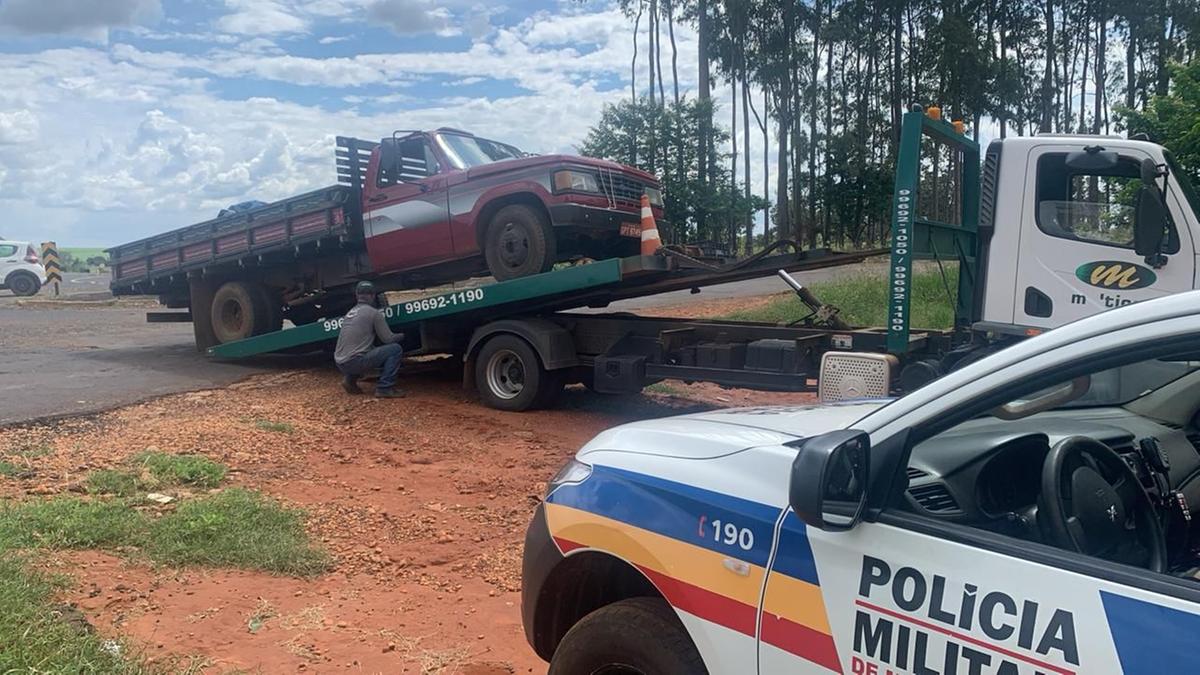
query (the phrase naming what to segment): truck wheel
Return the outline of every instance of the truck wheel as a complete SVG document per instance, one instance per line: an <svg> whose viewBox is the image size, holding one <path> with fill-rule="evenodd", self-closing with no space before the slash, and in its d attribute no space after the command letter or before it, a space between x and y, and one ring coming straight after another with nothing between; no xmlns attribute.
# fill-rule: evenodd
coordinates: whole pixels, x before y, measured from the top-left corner
<svg viewBox="0 0 1200 675"><path fill-rule="evenodd" d="M562 388L564 380L553 373L544 370L537 355L529 344L519 337L508 334L500 334L488 340L481 348L475 360L475 380L477 389L485 406L510 411L522 411L545 405ZM554 390L555 382L558 388Z"/></svg>
<svg viewBox="0 0 1200 675"><path fill-rule="evenodd" d="M283 305L282 300L276 292L264 285L257 285L251 286L256 293L257 309L260 314L260 320L261 328L257 334L262 334L281 330L283 323Z"/></svg>
<svg viewBox="0 0 1200 675"><path fill-rule="evenodd" d="M500 209L488 224L484 236L483 249L489 271L499 281L531 275L550 270L556 261L557 245L551 225L543 215L531 207L521 204L513 204Z"/></svg>
<svg viewBox="0 0 1200 675"><path fill-rule="evenodd" d="M34 274L23 271L16 271L9 275L5 281L5 286L11 290L17 296L26 297L35 295L41 289L41 281Z"/></svg>
<svg viewBox="0 0 1200 675"><path fill-rule="evenodd" d="M218 342L222 344L251 337L269 331L270 310L269 305L265 304L265 291L261 289L259 284L236 281L230 281L221 285L213 296L211 307L212 330Z"/></svg>
<svg viewBox="0 0 1200 675"><path fill-rule="evenodd" d="M708 672L688 633L671 608L660 598L642 598L623 600L595 610L576 623L565 635L553 655L548 675L574 675L580 673L663 675L704 675Z"/></svg>
<svg viewBox="0 0 1200 675"><path fill-rule="evenodd" d="M202 352L220 343L213 329L212 314L211 310L214 292L212 284L199 280L192 280L189 284L189 305L192 316L194 339L198 351Z"/></svg>

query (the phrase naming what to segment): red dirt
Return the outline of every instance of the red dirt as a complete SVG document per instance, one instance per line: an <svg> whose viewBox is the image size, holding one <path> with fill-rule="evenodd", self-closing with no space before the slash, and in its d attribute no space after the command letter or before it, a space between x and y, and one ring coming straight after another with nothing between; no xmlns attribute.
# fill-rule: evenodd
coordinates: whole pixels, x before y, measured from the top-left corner
<svg viewBox="0 0 1200 675"><path fill-rule="evenodd" d="M810 400L806 395L765 394L700 385L670 384L672 393L610 398L569 387L558 409L533 413L504 413L482 407L453 380L435 373L405 377L409 398L385 401L344 395L332 369L259 376L227 389L176 395L88 418L0 430L0 451L25 450L31 475L0 481L0 496L11 498L73 490L90 470L114 465L152 445L167 452L204 454L231 467L230 484L252 487L310 510L309 531L336 559L333 571L312 581L231 570L156 568L99 552L56 553L45 563L76 580L64 600L76 603L102 633L126 636L150 658L197 655L208 664L204 671L457 673L467 675L544 672L546 666L527 646L520 625L520 555L525 528L547 480L575 450L601 429L632 419L662 416L710 407ZM291 434L256 427L259 420L292 424ZM257 615L263 626L251 632L250 620Z"/></svg>

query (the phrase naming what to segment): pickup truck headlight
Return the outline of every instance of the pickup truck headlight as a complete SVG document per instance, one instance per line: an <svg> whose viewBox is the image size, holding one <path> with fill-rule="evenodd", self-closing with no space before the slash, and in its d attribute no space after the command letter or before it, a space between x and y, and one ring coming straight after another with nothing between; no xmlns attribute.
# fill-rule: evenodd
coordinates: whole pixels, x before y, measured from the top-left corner
<svg viewBox="0 0 1200 675"><path fill-rule="evenodd" d="M653 206L663 207L662 191L657 188L646 187L644 191L645 195L648 197L649 203Z"/></svg>
<svg viewBox="0 0 1200 675"><path fill-rule="evenodd" d="M572 459L565 464L548 483L546 493L547 496L559 487L565 485L572 485L581 483L587 479L592 472L592 466L574 459Z"/></svg>
<svg viewBox="0 0 1200 675"><path fill-rule="evenodd" d="M597 193L601 192L596 174L575 170L564 170L553 173L553 184L556 192L567 191L592 192Z"/></svg>

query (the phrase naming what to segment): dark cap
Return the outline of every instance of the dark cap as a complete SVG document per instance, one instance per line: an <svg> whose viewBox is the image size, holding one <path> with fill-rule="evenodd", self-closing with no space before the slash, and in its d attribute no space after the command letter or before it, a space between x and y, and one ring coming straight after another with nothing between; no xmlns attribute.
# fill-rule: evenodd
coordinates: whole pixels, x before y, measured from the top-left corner
<svg viewBox="0 0 1200 675"><path fill-rule="evenodd" d="M360 281L355 288L356 295L374 295L376 292L376 288L372 282L368 281Z"/></svg>

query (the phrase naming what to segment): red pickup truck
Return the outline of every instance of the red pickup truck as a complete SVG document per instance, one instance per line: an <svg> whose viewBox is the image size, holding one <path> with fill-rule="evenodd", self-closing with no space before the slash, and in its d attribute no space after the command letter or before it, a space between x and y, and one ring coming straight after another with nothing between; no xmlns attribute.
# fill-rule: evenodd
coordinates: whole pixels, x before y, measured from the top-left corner
<svg viewBox="0 0 1200 675"><path fill-rule="evenodd" d="M114 295L156 295L169 308L189 308L199 349L280 329L284 319L300 324L342 315L353 302L352 288L357 281L370 278L383 290L424 287L489 273L499 281L546 271L556 262L580 257L603 258L636 254L640 244L640 199L647 194L657 219L661 218L662 198L658 181L651 174L612 162L566 155L529 155L510 145L444 127L430 132L397 132L377 143L342 137L337 138L338 184L261 206L227 211L217 218L110 249Z"/></svg>

